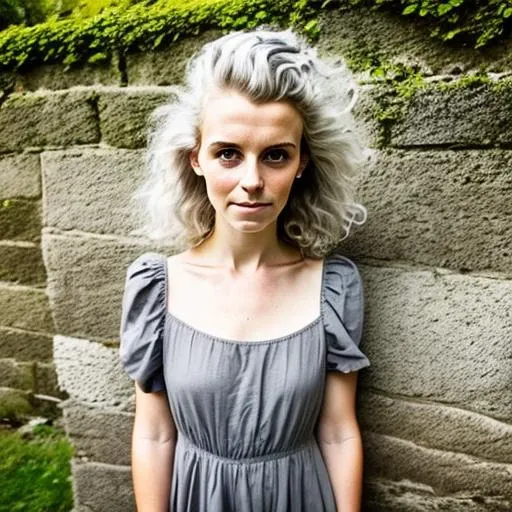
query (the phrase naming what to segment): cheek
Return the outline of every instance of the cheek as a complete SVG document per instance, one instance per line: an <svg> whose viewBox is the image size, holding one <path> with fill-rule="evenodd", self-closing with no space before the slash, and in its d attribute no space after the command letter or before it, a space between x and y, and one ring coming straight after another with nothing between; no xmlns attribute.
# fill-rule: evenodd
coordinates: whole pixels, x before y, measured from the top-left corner
<svg viewBox="0 0 512 512"><path fill-rule="evenodd" d="M220 197L224 196L228 194L236 187L237 181L233 174L229 173L217 173L213 176L206 176L206 183L208 194L211 200L215 197Z"/></svg>
<svg viewBox="0 0 512 512"><path fill-rule="evenodd" d="M294 182L293 178L288 177L284 177L276 180L272 185L273 191L276 196L280 198L281 201L286 202L287 200Z"/></svg>

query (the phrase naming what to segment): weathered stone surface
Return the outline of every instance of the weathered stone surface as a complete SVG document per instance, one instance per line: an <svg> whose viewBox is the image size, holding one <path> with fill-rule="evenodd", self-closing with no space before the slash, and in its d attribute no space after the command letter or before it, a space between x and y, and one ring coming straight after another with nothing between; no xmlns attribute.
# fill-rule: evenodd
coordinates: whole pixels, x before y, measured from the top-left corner
<svg viewBox="0 0 512 512"><path fill-rule="evenodd" d="M365 430L409 440L420 446L462 453L484 459L512 464L512 425L495 420L486 416L461 409L434 403L420 402L387 397L364 390L360 395L359 417L361 427Z"/></svg>
<svg viewBox="0 0 512 512"><path fill-rule="evenodd" d="M42 157L42 166L45 186L44 203L44 225L67 230L76 230L100 233L121 234L128 234L137 227L139 207L131 198L143 178L143 151L92 149L78 150L43 152Z"/></svg>
<svg viewBox="0 0 512 512"><path fill-rule="evenodd" d="M19 154L11 154L0 156L0 199L15 198L13 197L22 198L20 197L28 198L39 197L41 193L39 155L35 153L21 153Z"/></svg>
<svg viewBox="0 0 512 512"><path fill-rule="evenodd" d="M38 243L30 242L22 242L0 241L0 281L12 281L17 283L42 287L46 282L46 271L43 262L41 249Z"/></svg>
<svg viewBox="0 0 512 512"><path fill-rule="evenodd" d="M216 30L211 30L193 37L181 40L173 44L168 50L159 52L149 52L130 54L126 55L126 66L129 85L162 85L179 84L183 82L186 64L190 57L207 42L211 41L221 36L223 32Z"/></svg>
<svg viewBox="0 0 512 512"><path fill-rule="evenodd" d="M50 309L48 302L48 298L43 290L19 285L13 285L5 283L0 283L0 326L50 333L54 332Z"/></svg>
<svg viewBox="0 0 512 512"><path fill-rule="evenodd" d="M95 93L90 90L77 88L69 91L28 93L24 94L11 94L0 107L0 151L19 151L23 148L54 145L58 146L65 145L95 143L99 141L99 129L95 103Z"/></svg>
<svg viewBox="0 0 512 512"><path fill-rule="evenodd" d="M403 119L392 125L390 132L390 143L395 146L456 145L462 146L506 144L512 143L512 80L490 85L442 88L436 87L429 89L418 91L408 103Z"/></svg>
<svg viewBox="0 0 512 512"><path fill-rule="evenodd" d="M508 499L512 496L512 466L508 464L493 463L461 454L423 448L411 442L388 436L364 432L363 437L365 448L365 462L368 476L374 478L382 478L395 481L406 480L423 484L431 487L438 496L457 493L469 495L477 494L501 500Z"/></svg>
<svg viewBox="0 0 512 512"><path fill-rule="evenodd" d="M73 399L93 404L100 404L105 406L122 406L131 399L134 388L128 376L122 371L119 359L119 353L117 348L108 348L100 344L83 339L71 338L58 335L54 339L54 360L57 370L59 388L67 393Z"/></svg>
<svg viewBox="0 0 512 512"><path fill-rule="evenodd" d="M377 478L365 480L363 496L363 511L368 512L461 512L505 512L510 510L510 501L506 499L493 498L479 495L478 493L471 493L472 495L437 496L431 487L404 480L397 482Z"/></svg>
<svg viewBox="0 0 512 512"><path fill-rule="evenodd" d="M455 151L397 151L379 153L376 163L359 182L358 192L368 211L367 221L345 244L346 251L356 258L368 256L388 260L406 260L428 265L448 267L463 270L500 270L508 272L512 269L512 201L504 200L512 195L512 152L504 150L482 151L473 150Z"/></svg>
<svg viewBox="0 0 512 512"><path fill-rule="evenodd" d="M16 78L16 90L19 91L27 90L34 91L38 89L47 89L51 90L68 89L75 86L114 85L121 85L122 78L116 58L113 62L98 64L86 64L76 68L67 69L63 64L52 64L42 65L32 69L19 72Z"/></svg>
<svg viewBox="0 0 512 512"><path fill-rule="evenodd" d="M361 387L402 397L419 397L470 410L508 421L512 416L512 389L510 385L510 369L512 358L512 325L510 321L510 312L512 305L512 281L456 274L437 269L433 271L361 266L366 297L364 335L364 348L373 366L361 373Z"/></svg>
<svg viewBox="0 0 512 512"><path fill-rule="evenodd" d="M0 358L14 358L18 361L47 361L51 360L52 354L52 335L12 328L0 327Z"/></svg>
<svg viewBox="0 0 512 512"><path fill-rule="evenodd" d="M75 459L72 463L72 472L74 480L75 510L82 512L127 512L135 510L131 479L131 471L129 467L123 466L116 466L98 463L81 463Z"/></svg>
<svg viewBox="0 0 512 512"><path fill-rule="evenodd" d="M58 397L64 397L63 392L59 389L55 365L52 363L44 363L38 362L34 364L35 378L35 392L39 394Z"/></svg>
<svg viewBox="0 0 512 512"><path fill-rule="evenodd" d="M133 415L116 410L89 406L75 402L67 405L64 409L64 415L66 423L66 430L75 448L77 457L91 461L122 465L130 465L130 456L131 436L133 425Z"/></svg>
<svg viewBox="0 0 512 512"><path fill-rule="evenodd" d="M377 148L381 141L382 128L380 123L377 118L379 106L379 97L386 94L386 89L382 87L378 87L366 85L360 85L358 98L353 109L353 113L356 123L355 127L358 135L363 145Z"/></svg>
<svg viewBox="0 0 512 512"><path fill-rule="evenodd" d="M23 390L33 390L35 386L35 383L33 367L33 363L25 362L18 362L14 359L0 359L0 381L4 387L13 388Z"/></svg>
<svg viewBox="0 0 512 512"><path fill-rule="evenodd" d="M168 89L160 87L142 87L138 88L131 87L127 88L116 88L104 89L99 92L99 104L100 126L102 137L102 142L116 147L131 148L142 148L146 145L150 116L155 108L168 102L171 93Z"/></svg>
<svg viewBox="0 0 512 512"><path fill-rule="evenodd" d="M121 303L127 267L137 256L147 251L160 251L164 254L171 254L169 248L148 245L142 240L127 239L121 240L69 232L65 234L52 234L46 227L43 233L43 250L48 276L48 285L47 289L58 333L75 337L100 340L112 343L118 343L120 323Z"/></svg>
<svg viewBox="0 0 512 512"><path fill-rule="evenodd" d="M488 49L475 50L470 46L450 45L429 37L431 26L417 19L413 22L408 18L384 9L375 11L368 7L352 7L344 12L336 9L324 9L319 17L321 31L319 39L315 45L321 55L341 55L353 62L367 61L373 57L385 62L410 65L428 74L443 74L476 71L482 68L495 72L509 70L512 65L512 39L506 39Z"/></svg>
<svg viewBox="0 0 512 512"><path fill-rule="evenodd" d="M23 391L6 387L0 387L0 418L17 419L22 418L28 415L32 412L32 406L28 394Z"/></svg>
<svg viewBox="0 0 512 512"><path fill-rule="evenodd" d="M39 200L14 199L5 199L0 201L0 239L15 241L19 240L36 242L40 240L41 222L41 204Z"/></svg>

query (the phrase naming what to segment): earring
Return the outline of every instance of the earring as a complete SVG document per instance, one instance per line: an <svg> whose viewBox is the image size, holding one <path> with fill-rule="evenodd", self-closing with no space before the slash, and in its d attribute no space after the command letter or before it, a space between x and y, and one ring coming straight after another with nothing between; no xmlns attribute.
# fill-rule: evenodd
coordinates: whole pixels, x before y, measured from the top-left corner
<svg viewBox="0 0 512 512"><path fill-rule="evenodd" d="M297 174L296 177L296 179L300 179L301 178L301 174Z"/></svg>

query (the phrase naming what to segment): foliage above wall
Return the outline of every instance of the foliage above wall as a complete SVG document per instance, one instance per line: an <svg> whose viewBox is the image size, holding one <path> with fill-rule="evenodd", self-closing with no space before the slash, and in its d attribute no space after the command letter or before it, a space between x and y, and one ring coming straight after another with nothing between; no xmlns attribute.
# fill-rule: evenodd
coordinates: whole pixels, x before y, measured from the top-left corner
<svg viewBox="0 0 512 512"><path fill-rule="evenodd" d="M86 61L95 62L110 59L114 53L160 49L184 36L197 34L201 31L211 28L230 30L255 27L262 24L271 24L300 26L311 33L314 24L305 25L306 14L311 11L308 0L300 0L293 2L281 0L158 0L135 4L128 9L110 8L93 17L80 19L53 20L31 27L14 26L0 33L0 69L17 69L46 62L62 62L69 65Z"/></svg>
<svg viewBox="0 0 512 512"><path fill-rule="evenodd" d="M431 29L431 35L446 41L453 40L479 48L509 35L512 22L512 0L326 0L322 2L313 0L209 0L146 0L130 6L115 6L102 10L92 17L71 17L67 19L51 19L44 23L29 27L13 26L0 32L0 70L14 70L44 63L59 62L69 65L107 61L115 54L160 49L185 36L195 35L204 30L215 28L227 30L250 28L263 24L293 26L313 38L319 33L316 18L322 10L334 8L346 9L358 5L364 5L378 9L387 9L407 16L425 19Z"/></svg>
<svg viewBox="0 0 512 512"><path fill-rule="evenodd" d="M366 4L377 8L384 7L401 14L413 18L423 18L431 27L431 35L444 41L457 39L470 44L476 48L482 47L501 38L509 36L512 28L512 0L347 0L326 0L323 5L334 4L351 5Z"/></svg>

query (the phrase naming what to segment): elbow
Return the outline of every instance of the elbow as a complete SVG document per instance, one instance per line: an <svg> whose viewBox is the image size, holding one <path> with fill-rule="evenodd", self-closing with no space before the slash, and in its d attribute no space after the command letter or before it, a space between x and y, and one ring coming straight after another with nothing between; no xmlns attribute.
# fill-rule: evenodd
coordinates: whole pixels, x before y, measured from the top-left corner
<svg viewBox="0 0 512 512"><path fill-rule="evenodd" d="M317 441L323 445L339 445L351 440L360 440L361 438L360 430L356 420L352 421L339 423L332 421L319 421L316 433Z"/></svg>

